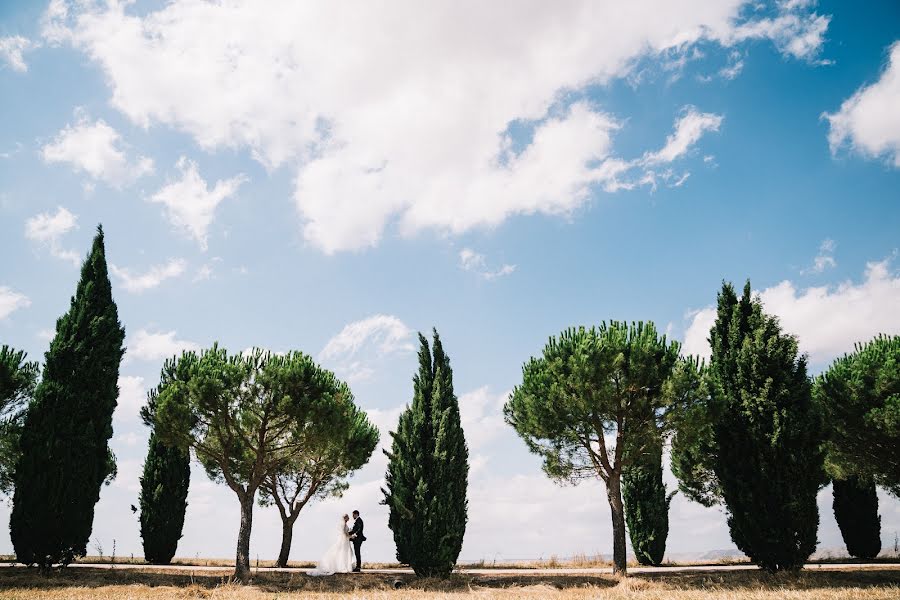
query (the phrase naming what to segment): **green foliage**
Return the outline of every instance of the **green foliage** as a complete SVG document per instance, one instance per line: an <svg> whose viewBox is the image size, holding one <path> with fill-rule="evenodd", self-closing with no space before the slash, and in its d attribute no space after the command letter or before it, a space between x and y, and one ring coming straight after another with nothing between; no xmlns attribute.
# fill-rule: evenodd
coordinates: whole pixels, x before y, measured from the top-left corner
<svg viewBox="0 0 900 600"><path fill-rule="evenodd" d="M392 434L392 450L386 453L389 459L383 502L390 508L389 526L393 533L399 562L410 565L418 576L433 576L446 577L452 571L461 549L467 520L468 451L461 425L458 403L454 392L449 357L445 354L438 333L433 331L433 357L426 339L420 333L419 370L414 379L413 403L401 414L396 432Z"/></svg>
<svg viewBox="0 0 900 600"><path fill-rule="evenodd" d="M663 447L661 438L637 456L629 457L629 465L623 468L622 479L622 489L626 520L634 554L641 565L659 566L664 557L669 526L668 512L670 503L675 491L668 495L663 480L662 453Z"/></svg>
<svg viewBox="0 0 900 600"><path fill-rule="evenodd" d="M875 482L866 482L855 476L851 476L846 479L833 479L833 510L848 552L853 557L869 559L876 557L881 550L881 520L878 514L878 500Z"/></svg>
<svg viewBox="0 0 900 600"><path fill-rule="evenodd" d="M365 412L352 405L345 413L341 413L342 420L336 421L330 436L326 438L301 427L296 433L296 438L304 450L289 461L270 473L261 485L259 503L264 506L276 505L282 520L283 533L277 566L286 567L288 562L294 524L301 511L309 502L333 496L339 497L349 486L347 478L367 463L379 441L378 428L369 421Z"/></svg>
<svg viewBox="0 0 900 600"><path fill-rule="evenodd" d="M152 564L169 564L174 556L177 548L178 542L182 536L190 476L190 453L184 449L168 445L159 440L155 433L151 433L142 475L140 479L141 489L139 500L140 508L140 533L142 539L145 559Z"/></svg>
<svg viewBox="0 0 900 600"><path fill-rule="evenodd" d="M632 323L613 322L590 329L580 328L566 330L557 338L550 338L540 358L533 358L523 366L522 384L516 387L504 408L505 420L514 428L532 452L542 457L544 471L556 482L575 484L586 478L600 477L605 482L613 519L615 571L625 573L625 520L621 492L621 478L624 467L644 453L657 450L659 440L669 427L666 412L672 401L669 380L678 361L679 344L659 337L653 323Z"/></svg>
<svg viewBox="0 0 900 600"><path fill-rule="evenodd" d="M154 416L155 432L163 442L187 450L191 447L212 480L228 485L238 497L241 509L241 523L238 535L235 576L245 582L250 578L249 542L252 525L252 511L257 491L267 478L304 454L307 450L341 434L343 426L356 410L349 387L300 351L278 356L257 350L249 354L229 355L224 349L214 346L199 354L187 352L166 367L168 380L143 414Z"/></svg>
<svg viewBox="0 0 900 600"><path fill-rule="evenodd" d="M710 507L722 502L721 490L713 468L715 456L715 436L714 425L717 421L718 407L712 403L708 389L708 368L696 359L690 358L680 361L670 381L670 390L672 397L677 399L677 406L673 407L673 435L671 439L671 469L678 482L678 488L686 497L705 506Z"/></svg>
<svg viewBox="0 0 900 600"><path fill-rule="evenodd" d="M817 379L815 389L816 399L822 407L828 426L826 441L827 460L826 465L830 475L841 480L854 475L881 485L900 498L900 336L880 336L867 343L856 345L854 352L836 360L830 368Z"/></svg>
<svg viewBox="0 0 900 600"><path fill-rule="evenodd" d="M40 368L36 362L26 362L26 353L3 345L0 349L0 493L11 495L14 485L14 469L19 456L19 439L27 405L33 394Z"/></svg>
<svg viewBox="0 0 900 600"><path fill-rule="evenodd" d="M799 569L815 549L819 516L815 497L820 485L824 482L822 453L820 447L822 427L820 415L812 401L811 383L807 375L805 357L798 355L797 339L781 332L777 319L764 314L760 300L752 298L748 281L739 300L732 286L726 283L718 296L717 318L710 335L712 355L709 373L710 402L714 409L714 453L712 465L727 512L731 537L738 548L764 569L771 571Z"/></svg>
<svg viewBox="0 0 900 600"><path fill-rule="evenodd" d="M117 380L123 349L124 331L119 322L108 276L102 229L98 228L91 251L81 269L81 277L68 312L57 321L56 334L46 355L44 372L26 416L20 439L21 456L17 465L10 531L18 562L36 564L45 569L55 563L66 564L85 553L92 526L94 510L103 482L115 473L115 463L108 446L112 431L112 418L118 394Z"/></svg>

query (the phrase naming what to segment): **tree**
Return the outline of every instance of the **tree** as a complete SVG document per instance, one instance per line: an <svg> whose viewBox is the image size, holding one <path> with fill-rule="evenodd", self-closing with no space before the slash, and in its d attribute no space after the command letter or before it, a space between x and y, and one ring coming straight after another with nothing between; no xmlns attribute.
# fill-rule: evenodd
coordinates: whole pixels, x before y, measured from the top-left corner
<svg viewBox="0 0 900 600"><path fill-rule="evenodd" d="M145 561L154 564L169 564L176 553L178 542L182 536L190 477L190 453L185 449L163 443L154 432L151 432L147 455L140 480L141 489L139 498L140 510L140 532L143 543Z"/></svg>
<svg viewBox="0 0 900 600"><path fill-rule="evenodd" d="M861 480L856 476L850 476L846 479L833 479L833 510L848 552L853 557L870 559L876 557L881 549L880 526L881 520L878 514L878 502L876 486L873 482Z"/></svg>
<svg viewBox="0 0 900 600"><path fill-rule="evenodd" d="M237 542L235 577L246 584L250 576L250 557L249 548L254 504L258 490L272 473L280 470L305 453L307 448L329 438L355 409L351 389L330 372L321 368L308 356L300 352L277 355L256 350L251 353L232 355L215 345L202 353L186 352L172 366L170 383L162 388L152 407L155 431L162 441L186 450L191 447L209 476L216 482L225 483L237 496L240 506L240 525Z"/></svg>
<svg viewBox="0 0 900 600"><path fill-rule="evenodd" d="M628 530L635 556L640 564L656 566L660 565L664 557L669 526L668 510L674 493L668 494L663 479L662 457L663 443L662 437L657 435L655 440L646 444L645 451L626 458L627 466L623 467L622 476L623 503ZM650 415L645 422L655 423L655 419ZM655 435L651 430L647 436Z"/></svg>
<svg viewBox="0 0 900 600"><path fill-rule="evenodd" d="M857 344L853 353L837 359L826 372L817 379L815 389L816 398L824 413L828 425L826 438L827 468L833 478L844 479L854 475L882 486L900 498L900 336L887 336L881 335L865 344Z"/></svg>
<svg viewBox="0 0 900 600"><path fill-rule="evenodd" d="M183 530L190 479L190 453L187 449L166 443L156 434L155 424L159 395L168 385L176 386L185 383L178 380L176 360L170 359L165 362L161 372L159 385L148 394L148 402L141 410L142 421L151 429L147 455L140 480L141 490L139 498L141 534L145 560L154 564L169 564L174 556Z"/></svg>
<svg viewBox="0 0 900 600"><path fill-rule="evenodd" d="M26 362L26 353L3 345L0 349L0 493L10 495L14 487L14 469L19 456L19 438L27 404L31 399L39 372L39 368L37 362Z"/></svg>
<svg viewBox="0 0 900 600"><path fill-rule="evenodd" d="M124 330L119 322L108 276L102 228L98 227L91 251L82 266L80 279L68 312L57 321L56 334L45 357L45 368L24 422L20 440L21 455L16 470L10 533L18 562L36 564L45 569L56 563L66 564L85 554L92 527L95 506L103 483L115 475L115 460L107 444L112 434L112 416L117 403L119 366L123 353Z"/></svg>
<svg viewBox="0 0 900 600"><path fill-rule="evenodd" d="M400 416L396 432L392 433L392 449L387 454L389 461L384 492L384 502L390 509L388 524L393 533L399 563L410 565L419 577L447 577L454 567L461 549L467 521L468 450L461 425L458 402L454 392L450 362L435 329L431 350L425 337L420 334L419 369L413 380L414 393L412 402Z"/></svg>
<svg viewBox="0 0 900 600"><path fill-rule="evenodd" d="M317 432L310 437L303 428L296 432L296 439L307 439L302 445L304 451L266 477L260 487L260 505L277 505L283 526L281 547L276 567L287 567L291 547L294 525L301 511L310 501L331 496L340 496L348 486L346 478L367 463L379 441L379 431L368 419L364 412L352 405L343 415L344 419L337 421L329 437L325 438Z"/></svg>
<svg viewBox="0 0 900 600"><path fill-rule="evenodd" d="M621 486L622 472L638 456L659 444L659 434L666 426L663 418L668 402L664 388L678 360L679 344L658 336L655 326L651 322L626 323L614 321L591 329L573 328L562 332L558 338L551 337L540 358L533 358L523 366L522 383L514 389L504 409L505 418L532 451L543 458L545 474L557 482L575 484L582 480L599 476L605 483L612 517L614 573L626 574L626 528Z"/></svg>
<svg viewBox="0 0 900 600"><path fill-rule="evenodd" d="M676 434L673 450L673 470L689 496L706 504L725 503L732 540L751 560L768 571L799 569L814 550L819 519L815 495L824 481L822 452L820 448L822 425L820 413L813 404L805 357L799 355L796 338L782 333L777 319L764 313L760 300L752 297L749 280L739 300L731 284L724 283L718 298L717 319L710 333L711 361L702 384L696 382L687 410L697 421Z"/></svg>

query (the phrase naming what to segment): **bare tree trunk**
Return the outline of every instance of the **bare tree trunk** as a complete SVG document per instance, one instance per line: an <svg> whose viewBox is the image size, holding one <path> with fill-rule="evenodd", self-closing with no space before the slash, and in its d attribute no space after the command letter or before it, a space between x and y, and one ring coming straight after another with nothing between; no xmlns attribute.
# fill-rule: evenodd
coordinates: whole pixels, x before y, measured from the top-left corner
<svg viewBox="0 0 900 600"><path fill-rule="evenodd" d="M250 576L250 553L249 555L251 528L252 530L253 505L255 493L249 492L245 494L239 494L241 518L237 544L235 578L245 584L249 582Z"/></svg>
<svg viewBox="0 0 900 600"><path fill-rule="evenodd" d="M287 567L290 552L291 548L293 527L299 512L286 517L282 516L283 527L281 547L277 562L277 566L282 568Z"/></svg>
<svg viewBox="0 0 900 600"><path fill-rule="evenodd" d="M613 571L615 575L627 575L626 556L626 530L624 509L621 491L621 473L616 473L608 478L607 485L607 494L610 507L613 531Z"/></svg>

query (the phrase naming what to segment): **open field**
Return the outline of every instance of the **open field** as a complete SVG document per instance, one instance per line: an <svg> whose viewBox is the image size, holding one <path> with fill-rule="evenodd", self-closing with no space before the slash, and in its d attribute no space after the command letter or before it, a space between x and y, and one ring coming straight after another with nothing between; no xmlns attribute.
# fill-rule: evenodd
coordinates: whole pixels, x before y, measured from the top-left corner
<svg viewBox="0 0 900 600"><path fill-rule="evenodd" d="M100 599L105 600L184 598L208 598L216 600L271 600L287 598L312 598L329 599L341 597L378 600L407 598L425 600L469 596L484 600L522 598L570 600L591 599L679 600L722 599L732 600L895 599L900 597L900 566L883 565L869 568L810 568L798 574L768 575L756 570L690 571L661 570L635 575L622 580L606 575L509 573L497 574L459 574L447 581L419 580L407 573L369 573L316 578L297 572L261 571L254 576L253 584L245 587L230 583L227 574L193 571L189 568L164 570L151 568L107 569L87 567L57 571L44 578L33 569L7 568L0 570L0 598L22 600ZM395 581L401 582L401 590L391 589Z"/></svg>

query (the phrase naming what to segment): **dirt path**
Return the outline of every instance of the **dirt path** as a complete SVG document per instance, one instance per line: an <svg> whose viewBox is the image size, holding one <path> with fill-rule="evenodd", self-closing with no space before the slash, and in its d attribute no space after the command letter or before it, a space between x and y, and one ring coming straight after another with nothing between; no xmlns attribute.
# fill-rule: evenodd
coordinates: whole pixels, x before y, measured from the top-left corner
<svg viewBox="0 0 900 600"><path fill-rule="evenodd" d="M612 575L612 568L537 568L533 569L521 568L469 568L461 567L456 572L475 575ZM219 573L232 573L234 566L151 565L124 563L74 563L69 568L119 569L130 570L152 569L156 571ZM652 567L629 567L628 572L632 574L651 574L728 571L757 571L758 567L749 563L730 565L683 565ZM900 570L900 563L808 563L805 568L812 571L821 570L853 570L875 568ZM295 568L259 567L251 570L261 573L308 573L311 568ZM394 568L390 569L364 569L364 573L373 574L413 574L411 569ZM12 568L23 567L16 563L0 563L0 567Z"/></svg>

